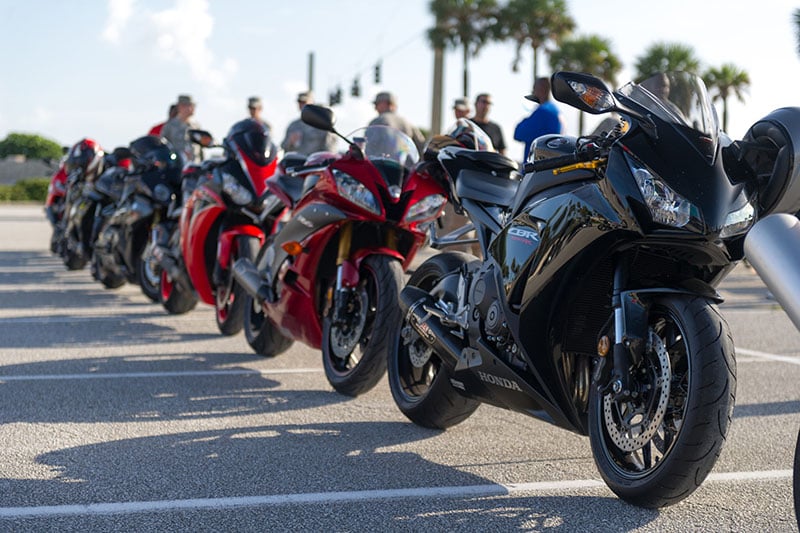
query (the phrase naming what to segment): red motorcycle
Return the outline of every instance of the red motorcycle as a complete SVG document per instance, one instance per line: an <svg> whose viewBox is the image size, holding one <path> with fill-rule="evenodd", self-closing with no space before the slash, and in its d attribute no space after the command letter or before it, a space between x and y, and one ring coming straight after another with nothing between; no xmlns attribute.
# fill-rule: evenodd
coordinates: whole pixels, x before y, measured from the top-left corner
<svg viewBox="0 0 800 533"><path fill-rule="evenodd" d="M267 187L292 210L292 217L275 234L268 236L254 263L245 257L234 263L234 276L249 294L244 330L249 344L260 355L273 356L286 350L296 339L314 348L321 347L326 377L336 390L351 397L371 389L383 376L387 363L388 340L400 321L398 294L403 284L403 274L426 239L427 225L442 213L447 197L436 160L417 165L419 157L413 141L399 130L377 125L356 131L349 140L335 130L332 110L308 103L300 113L303 121L317 128L334 133L349 142L349 149L344 155L316 154L295 170L269 178Z"/></svg>
<svg viewBox="0 0 800 533"><path fill-rule="evenodd" d="M244 291L230 274L233 261L239 258L253 259L265 237L263 226L270 224L266 219L270 212L264 208L269 198L264 180L274 173L277 165L277 149L270 138L269 131L261 122L247 118L233 125L222 144L225 150L225 159L210 166L209 172L199 177L197 185L186 203L180 216L180 247L187 274L201 301L215 306L217 324L222 335L233 335L242 329L245 312ZM210 133L194 129L190 134L193 142L208 147L212 144Z"/></svg>
<svg viewBox="0 0 800 533"><path fill-rule="evenodd" d="M61 223L64 213L65 200L67 187L67 183L66 160L62 160L57 170L53 175L47 189L47 195L45 205L45 214L52 227L52 234L50 244L50 250L55 254L60 254L61 243L63 236L63 227Z"/></svg>

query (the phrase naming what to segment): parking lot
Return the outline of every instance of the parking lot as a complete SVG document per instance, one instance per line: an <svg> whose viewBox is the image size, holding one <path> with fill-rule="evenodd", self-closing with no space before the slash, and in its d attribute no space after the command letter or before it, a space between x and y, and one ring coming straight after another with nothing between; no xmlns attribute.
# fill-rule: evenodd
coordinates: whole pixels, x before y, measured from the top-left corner
<svg viewBox="0 0 800 533"><path fill-rule="evenodd" d="M70 272L48 250L50 230L40 206L0 206L0 531L729 531L797 531L792 505L792 461L800 420L800 335L754 274L740 265L719 290L727 298L721 308L732 329L737 346L738 388L733 425L719 461L707 481L683 503L658 511L635 508L621 501L605 487L594 466L588 439L524 416L484 405L464 423L444 432L422 429L408 422L396 408L385 379L371 392L354 400L335 393L325 379L319 353L299 344L272 360L254 356L243 336L223 337L217 332L212 309L202 304L186 315L170 316L157 304L150 303L134 285L107 291L86 270Z"/></svg>

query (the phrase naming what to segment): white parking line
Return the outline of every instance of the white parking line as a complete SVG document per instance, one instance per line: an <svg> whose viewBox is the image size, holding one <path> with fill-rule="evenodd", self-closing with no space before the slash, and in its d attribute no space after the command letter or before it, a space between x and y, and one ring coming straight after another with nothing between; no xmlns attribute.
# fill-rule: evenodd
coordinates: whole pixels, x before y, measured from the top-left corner
<svg viewBox="0 0 800 533"><path fill-rule="evenodd" d="M95 373L36 375L14 375L6 376L0 375L0 383L14 381L74 380L95 379L155 378L178 377L216 376L227 375L262 375L319 373L324 370L320 368L296 368L292 369L277 369L265 370L243 369L197 371L188 370L184 371L140 372L104 373Z"/></svg>
<svg viewBox="0 0 800 533"><path fill-rule="evenodd" d="M52 516L81 516L212 509L219 510L240 507L317 504L417 498L452 498L504 496L508 495L561 493L606 487L602 481L586 479L545 482L438 487L427 487L400 489L310 493L219 498L84 504L48 506L12 507L0 508L0 519L34 518ZM705 482L763 481L792 478L792 470L739 472L711 474Z"/></svg>
<svg viewBox="0 0 800 533"><path fill-rule="evenodd" d="M737 355L746 355L759 358L764 359L798 365L800 365L800 357L790 356L784 356L743 348L736 348Z"/></svg>

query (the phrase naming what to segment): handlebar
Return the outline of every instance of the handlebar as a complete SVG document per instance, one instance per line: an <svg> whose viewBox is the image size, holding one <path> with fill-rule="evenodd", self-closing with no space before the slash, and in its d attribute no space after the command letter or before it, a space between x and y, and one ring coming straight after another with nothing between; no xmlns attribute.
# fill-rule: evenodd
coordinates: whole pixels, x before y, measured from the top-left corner
<svg viewBox="0 0 800 533"><path fill-rule="evenodd" d="M524 167L524 172L526 173L552 169L577 163L580 161L578 152L552 158L544 159L526 163Z"/></svg>

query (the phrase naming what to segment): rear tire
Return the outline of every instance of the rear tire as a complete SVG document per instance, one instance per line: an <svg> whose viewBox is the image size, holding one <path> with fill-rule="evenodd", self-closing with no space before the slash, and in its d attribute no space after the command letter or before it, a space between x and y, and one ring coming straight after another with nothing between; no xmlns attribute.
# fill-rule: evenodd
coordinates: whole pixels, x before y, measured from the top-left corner
<svg viewBox="0 0 800 533"><path fill-rule="evenodd" d="M658 508L680 502L700 486L716 462L729 429L734 405L736 382L734 347L727 323L713 304L702 298L682 295L662 297L653 302L648 317L650 340L642 361L632 374L642 393L636 398L619 402L592 385L589 409L589 436L596 465L609 488L621 498L637 506Z"/></svg>
<svg viewBox="0 0 800 533"><path fill-rule="evenodd" d="M117 289L126 283L126 278L122 275L118 275L103 269L100 265L97 257L93 255L91 268L93 277L101 283L106 289Z"/></svg>
<svg viewBox="0 0 800 533"><path fill-rule="evenodd" d="M160 280L160 290L159 294L161 303L165 310L170 314L183 314L192 310L198 304L198 297L196 293L193 289L187 289L169 279L167 272L162 269Z"/></svg>
<svg viewBox="0 0 800 533"><path fill-rule="evenodd" d="M249 293L245 298L245 312L244 329L246 340L256 354L266 357L273 357L282 353L289 349L294 341L290 338L282 334L265 313L262 307Z"/></svg>
<svg viewBox="0 0 800 533"><path fill-rule="evenodd" d="M437 355L402 317L400 326L392 336L392 346L389 354L388 375L392 395L400 411L415 424L432 429L443 429L456 425L470 416L480 406L479 402L462 396L451 384L448 372ZM414 273L406 284L430 292L442 277L458 269L466 263L475 260L474 256L458 252L447 252L430 257Z"/></svg>
<svg viewBox="0 0 800 533"><path fill-rule="evenodd" d="M350 396L357 396L373 388L385 374L391 339L399 324L400 315L398 297L403 281L403 272L398 260L382 255L373 255L366 258L361 267L359 286L350 297L347 320L340 324L334 324L331 316L333 308L323 320L322 353L324 369L329 382L339 393Z"/></svg>

